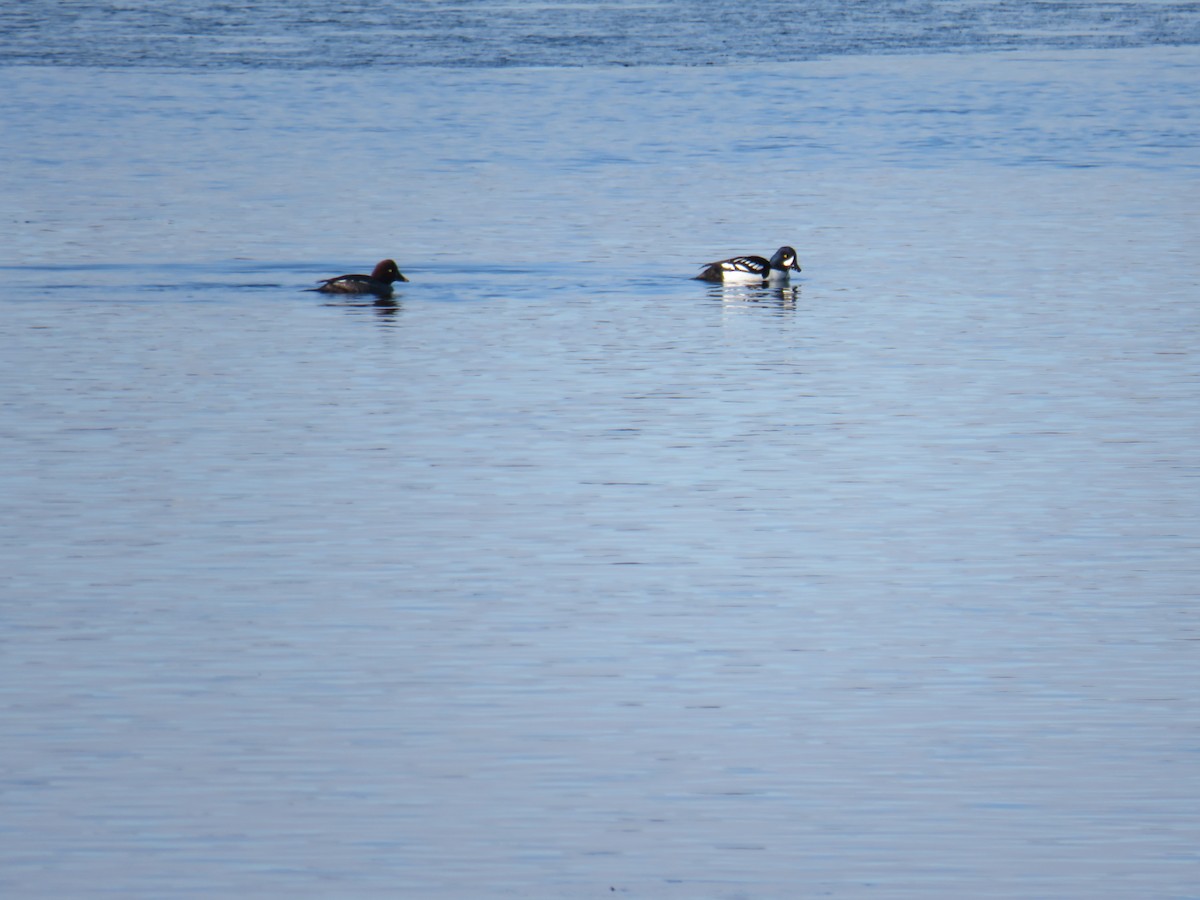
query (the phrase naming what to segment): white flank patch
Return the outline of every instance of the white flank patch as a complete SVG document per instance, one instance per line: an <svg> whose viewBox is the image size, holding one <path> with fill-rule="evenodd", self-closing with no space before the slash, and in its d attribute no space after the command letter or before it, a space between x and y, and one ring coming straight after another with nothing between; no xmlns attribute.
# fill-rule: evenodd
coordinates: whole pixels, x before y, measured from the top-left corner
<svg viewBox="0 0 1200 900"><path fill-rule="evenodd" d="M763 277L758 273L727 267L723 267L723 282L735 284L754 283L762 283Z"/></svg>

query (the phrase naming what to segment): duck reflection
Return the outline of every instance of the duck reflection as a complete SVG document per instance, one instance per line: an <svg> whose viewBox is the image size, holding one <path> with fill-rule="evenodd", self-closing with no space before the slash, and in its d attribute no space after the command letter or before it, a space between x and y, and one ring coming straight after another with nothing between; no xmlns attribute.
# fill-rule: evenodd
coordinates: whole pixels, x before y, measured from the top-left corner
<svg viewBox="0 0 1200 900"><path fill-rule="evenodd" d="M368 311L373 312L382 323L391 323L401 310L402 306L398 299L393 296L375 298L360 296L354 298L323 303L325 307L342 309L355 314L362 314Z"/></svg>
<svg viewBox="0 0 1200 900"><path fill-rule="evenodd" d="M712 298L718 300L727 308L734 308L740 306L767 306L780 310L794 311L801 294L801 289L799 285L784 286L732 284L713 285L708 292Z"/></svg>

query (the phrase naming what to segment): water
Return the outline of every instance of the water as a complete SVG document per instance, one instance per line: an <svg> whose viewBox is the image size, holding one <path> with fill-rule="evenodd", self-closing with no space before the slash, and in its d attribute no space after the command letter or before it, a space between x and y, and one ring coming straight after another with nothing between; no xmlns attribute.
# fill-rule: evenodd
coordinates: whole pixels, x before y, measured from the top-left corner
<svg viewBox="0 0 1200 900"><path fill-rule="evenodd" d="M982 49L1132 47L1200 44L1200 10L1195 2L1160 0L1109 0L1105 2L1031 2L1027 0L763 0L748 5L719 0L549 0L533 3L475 0L456 2L361 0L336 6L311 0L265 0L244 6L178 0L168 3L128 0L119 4L64 3L59 0L27 0L0 10L0 57L10 62L62 66L269 67L273 68L433 66L439 67L708 65L753 61L777 62L859 54L978 51Z"/></svg>
<svg viewBox="0 0 1200 900"><path fill-rule="evenodd" d="M1179 898L1200 896L1196 739L1197 415L1198 173L1194 4L895 4L856 18L806 6L804 25L766 48L737 43L671 4L502 5L325 11L292 4L213 16L195 8L23 5L21 30L0 29L0 225L3 229L0 576L3 604L0 890L7 896L902 898ZM789 291L725 290L688 279L705 260L797 246L805 271ZM305 293L318 277L366 269L390 255L411 279L387 305ZM372 50L341 68L311 49L349 30ZM410 37L403 58L374 52L385 23ZM590 41L545 40L567 19Z"/></svg>

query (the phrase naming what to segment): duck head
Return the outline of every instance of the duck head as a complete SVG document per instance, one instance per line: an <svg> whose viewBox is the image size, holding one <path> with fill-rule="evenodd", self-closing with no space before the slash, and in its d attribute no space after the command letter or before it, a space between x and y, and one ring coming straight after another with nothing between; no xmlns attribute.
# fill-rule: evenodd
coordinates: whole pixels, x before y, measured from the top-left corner
<svg viewBox="0 0 1200 900"><path fill-rule="evenodd" d="M770 260L771 267L776 269L787 270L802 271L801 267L799 263L796 251L791 246L784 246L779 248Z"/></svg>
<svg viewBox="0 0 1200 900"><path fill-rule="evenodd" d="M407 282L408 280L399 270L396 263L390 259L385 259L378 263L370 275L372 279L389 284L396 282Z"/></svg>

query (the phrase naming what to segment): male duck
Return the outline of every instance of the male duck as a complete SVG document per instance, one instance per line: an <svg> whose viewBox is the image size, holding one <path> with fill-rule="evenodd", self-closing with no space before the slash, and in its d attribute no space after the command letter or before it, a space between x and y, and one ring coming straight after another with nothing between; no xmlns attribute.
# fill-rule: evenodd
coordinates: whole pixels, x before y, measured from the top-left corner
<svg viewBox="0 0 1200 900"><path fill-rule="evenodd" d="M342 294L373 294L379 297L390 297L393 291L392 286L394 282L405 282L409 280L399 271L395 262L389 258L378 263L370 275L356 274L349 274L322 280L319 287L312 289L318 292Z"/></svg>
<svg viewBox="0 0 1200 900"><path fill-rule="evenodd" d="M739 256L706 264L700 275L696 276L697 280L741 284L758 284L765 283L774 286L788 285L790 270L801 271L796 252L791 246L780 247L770 260L757 256Z"/></svg>

